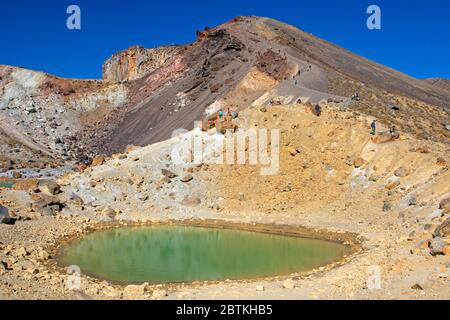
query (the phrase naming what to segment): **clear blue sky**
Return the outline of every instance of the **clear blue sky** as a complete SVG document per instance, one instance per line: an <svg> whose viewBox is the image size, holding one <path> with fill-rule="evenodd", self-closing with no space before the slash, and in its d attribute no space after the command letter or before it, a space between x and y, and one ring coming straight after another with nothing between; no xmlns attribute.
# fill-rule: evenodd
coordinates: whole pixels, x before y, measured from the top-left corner
<svg viewBox="0 0 450 320"><path fill-rule="evenodd" d="M64 77L83 78L100 78L102 62L114 53L136 44L151 47L166 44L180 44L192 42L195 38L195 31L205 27L220 24L238 15L254 15L270 17L292 24L302 29L368 58L419 78L432 77L450 78L450 0L371 0L179 0L106 0L0 0L0 64L7 64L45 71ZM382 12L382 31L371 31L366 28L366 8L371 4L380 5ZM79 5L82 12L82 30L70 32L66 27L66 9L71 4Z"/></svg>

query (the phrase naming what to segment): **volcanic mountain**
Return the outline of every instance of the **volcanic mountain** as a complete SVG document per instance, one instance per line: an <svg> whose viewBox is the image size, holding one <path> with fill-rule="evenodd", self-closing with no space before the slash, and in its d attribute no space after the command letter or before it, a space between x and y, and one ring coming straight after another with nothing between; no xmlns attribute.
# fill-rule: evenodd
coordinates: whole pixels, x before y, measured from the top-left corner
<svg viewBox="0 0 450 320"><path fill-rule="evenodd" d="M4 161L11 160L21 164L26 159L33 161L44 159L65 160L74 159L87 161L96 154L109 154L122 151L129 145L147 145L170 138L175 129L192 129L195 122L221 109L236 111L251 107L275 104L316 103L327 103L342 109L351 109L374 117L387 125L395 125L399 130L414 134L420 139L429 139L448 143L449 133L446 127L450 122L449 109L450 93L446 86L438 85L443 81L419 80L364 58L289 25L268 18L252 17L238 17L224 24L197 32L197 39L192 45L168 46L152 49L135 46L114 55L103 64L103 79L96 81L63 79L46 74L8 66L0 66L0 120L2 124L0 139L5 151L2 155Z"/></svg>

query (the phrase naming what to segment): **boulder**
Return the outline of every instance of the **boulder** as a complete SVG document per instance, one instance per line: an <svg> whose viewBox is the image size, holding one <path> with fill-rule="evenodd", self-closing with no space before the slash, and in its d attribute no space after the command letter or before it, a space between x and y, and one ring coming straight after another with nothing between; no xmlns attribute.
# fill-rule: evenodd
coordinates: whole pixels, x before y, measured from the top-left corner
<svg viewBox="0 0 450 320"><path fill-rule="evenodd" d="M134 298L140 298L142 299L144 294L146 293L148 285L149 284L145 283L141 285L129 285L125 287L123 292L125 297Z"/></svg>
<svg viewBox="0 0 450 320"><path fill-rule="evenodd" d="M57 196L54 196L43 193L39 194L32 194L31 197L32 202L31 207L33 211L42 213L46 215L54 215L61 211L65 206L60 200Z"/></svg>
<svg viewBox="0 0 450 320"><path fill-rule="evenodd" d="M35 191L33 192L39 191L38 184L38 180L36 179L25 179L27 180L16 181L13 186L13 190L28 191Z"/></svg>
<svg viewBox="0 0 450 320"><path fill-rule="evenodd" d="M98 166L103 165L105 161L105 157L103 156L96 156L93 160L91 166Z"/></svg>
<svg viewBox="0 0 450 320"><path fill-rule="evenodd" d="M182 176L180 180L183 182L185 182L185 183L190 181L193 180L194 177L190 174L186 174Z"/></svg>
<svg viewBox="0 0 450 320"><path fill-rule="evenodd" d="M447 162L444 158L440 157L438 157L436 161L436 165L444 167L447 167Z"/></svg>
<svg viewBox="0 0 450 320"><path fill-rule="evenodd" d="M390 202L386 201L385 201L383 205L383 209L382 207L383 212L386 212L391 210L392 206Z"/></svg>
<svg viewBox="0 0 450 320"><path fill-rule="evenodd" d="M43 208L42 213L43 214L49 216L55 216L61 211L63 207L61 205L57 204L52 204L54 205L49 205Z"/></svg>
<svg viewBox="0 0 450 320"><path fill-rule="evenodd" d="M392 181L387 184L386 184L385 188L389 190L392 190L398 187L399 185L400 187L400 180L395 180L393 181Z"/></svg>
<svg viewBox="0 0 450 320"><path fill-rule="evenodd" d="M416 206L417 204L417 199L415 195L410 195L408 199L408 202L409 206Z"/></svg>
<svg viewBox="0 0 450 320"><path fill-rule="evenodd" d="M40 191L43 193L50 195L55 195L60 193L60 187L56 182L55 180L40 180L38 186Z"/></svg>
<svg viewBox="0 0 450 320"><path fill-rule="evenodd" d="M5 166L6 170L13 170L14 168L14 161L10 160L7 160Z"/></svg>
<svg viewBox="0 0 450 320"><path fill-rule="evenodd" d="M181 203L183 205L189 207L193 207L197 206L201 204L201 202L200 198L193 196L186 196Z"/></svg>
<svg viewBox="0 0 450 320"><path fill-rule="evenodd" d="M450 237L450 217L448 217L443 223L436 228L433 234L433 237Z"/></svg>
<svg viewBox="0 0 450 320"><path fill-rule="evenodd" d="M416 290L423 290L423 285L422 285L418 283L414 284L411 288L411 289Z"/></svg>
<svg viewBox="0 0 450 320"><path fill-rule="evenodd" d="M290 147L289 148L288 146L287 151L291 156L295 156L299 153L296 148Z"/></svg>
<svg viewBox="0 0 450 320"><path fill-rule="evenodd" d="M30 254L26 248L24 247L20 247L18 250L17 248L16 255L20 257L24 257Z"/></svg>
<svg viewBox="0 0 450 320"><path fill-rule="evenodd" d="M404 177L408 175L408 171L407 169L403 167L401 167L397 168L394 172L394 175L398 177Z"/></svg>
<svg viewBox="0 0 450 320"><path fill-rule="evenodd" d="M361 158L357 158L354 162L353 164L355 168L357 168L361 167L365 164L365 160Z"/></svg>
<svg viewBox="0 0 450 320"><path fill-rule="evenodd" d="M176 177L177 177L177 175L171 171L166 169L162 169L161 171L162 175L170 179L172 179Z"/></svg>
<svg viewBox="0 0 450 320"><path fill-rule="evenodd" d="M415 149L416 152L424 154L427 154L431 152L431 149L429 147L425 146L421 147L419 147Z"/></svg>
<svg viewBox="0 0 450 320"><path fill-rule="evenodd" d="M171 183L171 179L168 177L166 176L164 176L158 181L154 183L158 186L156 187L162 187L162 185Z"/></svg>
<svg viewBox="0 0 450 320"><path fill-rule="evenodd" d="M445 239L439 237L435 237L437 238L432 239L429 244L429 247L431 255L435 256L436 255L443 255L444 253L444 251L448 251L448 248L445 248L449 246L449 245Z"/></svg>
<svg viewBox="0 0 450 320"><path fill-rule="evenodd" d="M5 224L10 224L15 220L9 215L9 211L8 208L4 207L5 206L0 205L0 223Z"/></svg>
<svg viewBox="0 0 450 320"><path fill-rule="evenodd" d="M50 254L47 251L43 250L39 250L38 255L39 259L43 260L47 260L50 258Z"/></svg>
<svg viewBox="0 0 450 320"><path fill-rule="evenodd" d="M14 179L18 179L22 178L22 174L18 171L14 171L13 173L12 171L12 178Z"/></svg>
<svg viewBox="0 0 450 320"><path fill-rule="evenodd" d="M83 199L74 193L72 193L69 198L70 201L77 205L81 205L80 206L84 205L84 203Z"/></svg>

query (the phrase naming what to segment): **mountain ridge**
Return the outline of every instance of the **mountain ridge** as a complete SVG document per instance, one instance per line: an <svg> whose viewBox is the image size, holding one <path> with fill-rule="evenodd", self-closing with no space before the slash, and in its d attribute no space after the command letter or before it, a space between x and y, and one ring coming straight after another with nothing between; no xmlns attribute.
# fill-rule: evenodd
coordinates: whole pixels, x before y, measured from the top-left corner
<svg viewBox="0 0 450 320"><path fill-rule="evenodd" d="M0 112L14 124L16 132L32 135L36 145L44 146L58 158L86 161L98 154L110 154L123 151L129 144L143 146L168 139L176 129L192 129L195 121L203 120L207 113L230 109L238 112L255 104L269 105L271 101L280 101L284 104L307 103L324 103L336 108L348 108L375 118L388 125L395 125L398 129L415 135L421 139L448 142L450 92L438 85L443 82L417 79L363 57L295 27L272 19L250 16L240 16L213 28L207 28L197 32L197 38L193 43L180 46L165 46L150 49L134 46L113 55L104 62L104 80L66 79L48 74L10 66L0 66Z"/></svg>

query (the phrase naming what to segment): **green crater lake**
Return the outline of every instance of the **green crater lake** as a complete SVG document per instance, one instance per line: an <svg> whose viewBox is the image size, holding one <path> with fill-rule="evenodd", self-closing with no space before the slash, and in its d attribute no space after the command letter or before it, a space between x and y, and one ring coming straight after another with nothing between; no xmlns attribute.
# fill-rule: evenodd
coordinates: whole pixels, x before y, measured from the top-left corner
<svg viewBox="0 0 450 320"><path fill-rule="evenodd" d="M234 279L241 279L279 275L309 270L335 261L350 252L350 247L327 241L235 230L179 226L146 226L112 229L95 232L62 247L59 254L59 263L63 266L76 265L80 267L81 272L98 278L120 283L163 283Z"/></svg>

